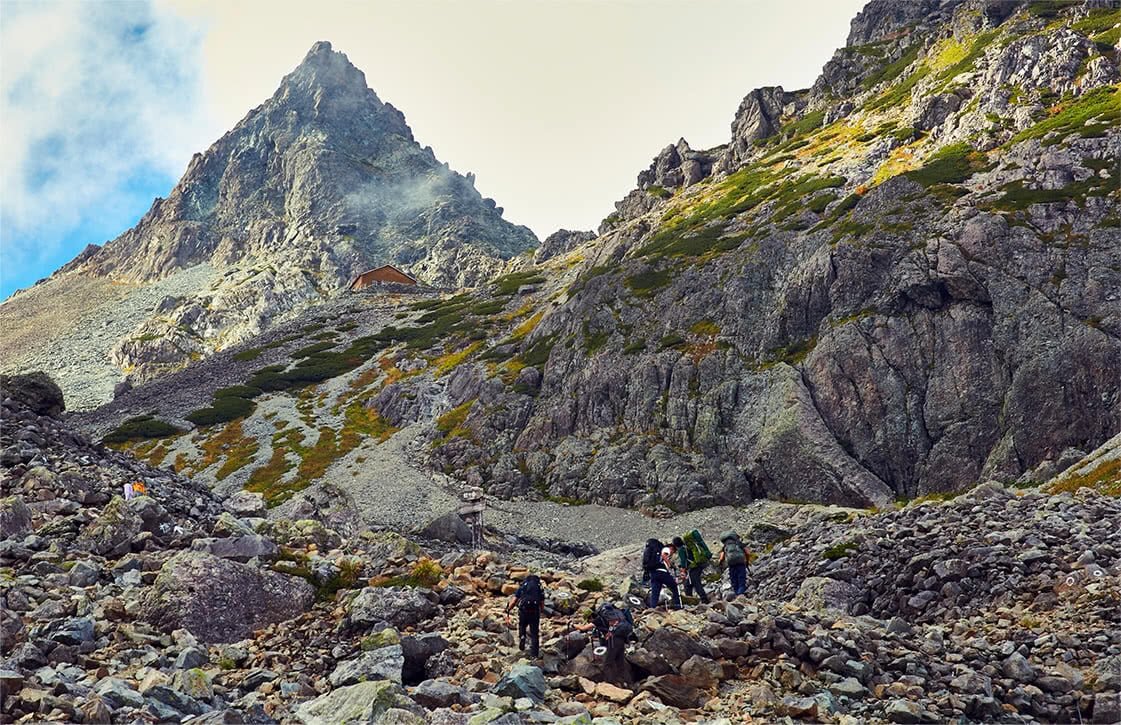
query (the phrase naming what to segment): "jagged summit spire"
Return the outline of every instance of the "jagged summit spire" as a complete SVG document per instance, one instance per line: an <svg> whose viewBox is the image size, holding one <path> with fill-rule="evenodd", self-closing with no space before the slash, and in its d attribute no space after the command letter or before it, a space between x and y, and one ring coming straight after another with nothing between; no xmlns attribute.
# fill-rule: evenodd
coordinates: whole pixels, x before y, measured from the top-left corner
<svg viewBox="0 0 1121 725"><path fill-rule="evenodd" d="M282 82L280 91L294 87L309 91L314 90L329 90L333 92L355 93L363 95L373 92L368 88L364 73L352 64L344 53L334 50L331 43L327 41L317 41L311 47L299 65Z"/></svg>

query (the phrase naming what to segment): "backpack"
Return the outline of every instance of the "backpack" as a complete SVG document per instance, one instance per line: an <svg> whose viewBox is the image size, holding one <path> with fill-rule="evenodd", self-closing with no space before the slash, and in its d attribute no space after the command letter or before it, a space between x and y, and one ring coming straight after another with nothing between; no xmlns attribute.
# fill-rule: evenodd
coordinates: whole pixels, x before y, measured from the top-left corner
<svg viewBox="0 0 1121 725"><path fill-rule="evenodd" d="M746 550L736 534L722 536L723 548L725 556L725 564L728 566L746 565L747 561Z"/></svg>
<svg viewBox="0 0 1121 725"><path fill-rule="evenodd" d="M661 557L661 552L664 546L658 539L652 538L647 540L643 554L642 562L642 566L644 574L660 569L664 567Z"/></svg>
<svg viewBox="0 0 1121 725"><path fill-rule="evenodd" d="M519 586L515 594L519 609L527 610L540 609L544 602L544 591L541 585L539 577L535 575L528 575Z"/></svg>
<svg viewBox="0 0 1121 725"><path fill-rule="evenodd" d="M702 567L708 564L712 558L712 553L698 530L694 529L683 536L687 553L688 568Z"/></svg>
<svg viewBox="0 0 1121 725"><path fill-rule="evenodd" d="M607 634L612 633L618 630L625 633L628 639L634 638L634 618L629 608L621 609L608 602L602 605L593 616L593 624L600 638L605 638Z"/></svg>

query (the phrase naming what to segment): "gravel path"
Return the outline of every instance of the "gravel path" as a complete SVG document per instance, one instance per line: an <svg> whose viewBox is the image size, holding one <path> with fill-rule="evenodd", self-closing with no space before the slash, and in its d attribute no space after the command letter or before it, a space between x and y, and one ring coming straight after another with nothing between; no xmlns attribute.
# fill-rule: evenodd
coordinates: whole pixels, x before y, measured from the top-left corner
<svg viewBox="0 0 1121 725"><path fill-rule="evenodd" d="M689 512L662 519L651 518L633 510L597 505L568 506L545 501L503 500L487 496L484 522L502 533L572 543L589 544L603 551L640 544L650 537L668 539L695 528L701 530L709 541L715 541L721 532L730 528L743 532L760 523L781 527L795 527L816 518L850 510L832 506L808 506L760 501L741 507L724 506ZM404 429L382 444L367 442L333 465L324 479L345 493L360 519L367 525L409 531L418 529L458 506L458 484L449 477L426 471L412 463L423 427L419 424Z"/></svg>

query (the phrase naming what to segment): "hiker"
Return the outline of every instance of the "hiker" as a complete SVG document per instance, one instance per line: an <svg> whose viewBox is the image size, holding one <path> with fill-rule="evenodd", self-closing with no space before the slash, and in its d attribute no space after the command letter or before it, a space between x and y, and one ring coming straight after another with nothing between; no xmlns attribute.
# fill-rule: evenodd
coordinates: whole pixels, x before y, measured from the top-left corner
<svg viewBox="0 0 1121 725"><path fill-rule="evenodd" d="M694 530L688 533L685 538L675 537L672 542L677 552L679 565L686 577L684 581L684 591L686 595L691 595L695 592L702 603L709 604L709 599L704 587L702 577L704 570L711 559L711 553L700 537L699 531Z"/></svg>
<svg viewBox="0 0 1121 725"><path fill-rule="evenodd" d="M633 681L629 664L625 657L626 643L639 640L635 630L633 616L630 609L620 603L604 602L593 613L590 621L572 626L576 632L594 632L594 636L599 643L594 649L594 653L597 658L602 657L601 675L603 680L624 685Z"/></svg>
<svg viewBox="0 0 1121 725"><path fill-rule="evenodd" d="M539 653L540 631L540 618L544 604L544 590L537 575L530 574L523 580L514 593L506 608L507 616L512 608L516 605L518 610L518 626L519 650L526 651L527 632L529 637L529 656L536 659Z"/></svg>
<svg viewBox="0 0 1121 725"><path fill-rule="evenodd" d="M648 606L655 609L658 605L663 587L668 587L672 595L673 609L682 609L677 583L672 573L674 567L673 558L675 553L672 546L663 546L658 539L649 539L644 550L643 559L644 578L648 577L651 589Z"/></svg>
<svg viewBox="0 0 1121 725"><path fill-rule="evenodd" d="M624 655L627 643L632 640L638 641L635 633L633 617L629 609L610 602L604 602L594 614L592 623L602 646L606 648L603 663L603 676L609 681L618 683L630 681L629 673Z"/></svg>
<svg viewBox="0 0 1121 725"><path fill-rule="evenodd" d="M748 556L747 551L736 532L730 530L723 533L720 538L723 547L718 559L720 567L727 567L730 581L735 596L746 594L746 581Z"/></svg>

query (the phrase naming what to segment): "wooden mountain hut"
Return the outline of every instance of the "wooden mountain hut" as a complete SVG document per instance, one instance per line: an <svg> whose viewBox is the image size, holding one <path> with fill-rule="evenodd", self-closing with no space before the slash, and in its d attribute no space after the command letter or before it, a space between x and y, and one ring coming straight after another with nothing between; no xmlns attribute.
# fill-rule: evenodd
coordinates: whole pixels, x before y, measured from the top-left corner
<svg viewBox="0 0 1121 725"><path fill-rule="evenodd" d="M417 280L394 266L387 264L364 272L356 276L349 287L349 291L358 291L377 284L394 284L414 286L418 284Z"/></svg>

